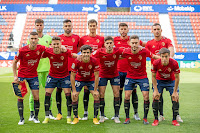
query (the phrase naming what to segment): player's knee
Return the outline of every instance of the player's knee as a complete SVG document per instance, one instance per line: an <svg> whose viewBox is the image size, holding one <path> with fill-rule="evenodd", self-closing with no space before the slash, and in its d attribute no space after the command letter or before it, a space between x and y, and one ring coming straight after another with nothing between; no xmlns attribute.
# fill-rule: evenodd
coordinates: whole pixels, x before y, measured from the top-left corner
<svg viewBox="0 0 200 133"><path fill-rule="evenodd" d="M95 94L94 96L93 94L94 100L99 100L99 94Z"/></svg>
<svg viewBox="0 0 200 133"><path fill-rule="evenodd" d="M132 94L126 93L125 94L125 99L128 100L130 99L130 95Z"/></svg>
<svg viewBox="0 0 200 133"><path fill-rule="evenodd" d="M149 100L149 94L144 94L143 97L145 101Z"/></svg>
<svg viewBox="0 0 200 133"><path fill-rule="evenodd" d="M115 91L114 93L114 97L119 97L119 91Z"/></svg>

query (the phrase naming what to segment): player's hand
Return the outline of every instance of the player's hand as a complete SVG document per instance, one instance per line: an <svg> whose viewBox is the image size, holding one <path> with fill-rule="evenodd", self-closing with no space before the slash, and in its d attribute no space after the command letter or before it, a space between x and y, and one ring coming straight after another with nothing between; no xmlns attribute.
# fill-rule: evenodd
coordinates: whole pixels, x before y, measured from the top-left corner
<svg viewBox="0 0 200 133"><path fill-rule="evenodd" d="M82 61L82 55L78 55L77 58L78 61Z"/></svg>
<svg viewBox="0 0 200 133"><path fill-rule="evenodd" d="M154 90L153 95L153 99L158 100L159 100L159 92Z"/></svg>
<svg viewBox="0 0 200 133"><path fill-rule="evenodd" d="M178 92L173 92L172 96L172 100L178 102L179 101L179 97Z"/></svg>
<svg viewBox="0 0 200 133"><path fill-rule="evenodd" d="M97 90L93 92L94 97L99 95L99 92Z"/></svg>
<svg viewBox="0 0 200 133"><path fill-rule="evenodd" d="M18 76L14 76L14 83L19 83Z"/></svg>
<svg viewBox="0 0 200 133"><path fill-rule="evenodd" d="M74 98L78 97L78 92L77 91L73 91L72 94L73 99Z"/></svg>
<svg viewBox="0 0 200 133"><path fill-rule="evenodd" d="M63 45L61 45L61 52L66 52L67 50L65 46Z"/></svg>

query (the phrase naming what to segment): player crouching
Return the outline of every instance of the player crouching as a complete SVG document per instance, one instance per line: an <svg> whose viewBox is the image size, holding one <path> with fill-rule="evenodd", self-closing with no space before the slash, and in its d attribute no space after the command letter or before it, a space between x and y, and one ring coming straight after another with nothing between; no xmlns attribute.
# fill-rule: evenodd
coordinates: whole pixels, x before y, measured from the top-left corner
<svg viewBox="0 0 200 133"><path fill-rule="evenodd" d="M180 126L176 119L177 116L179 111L179 94L178 96L179 89L178 91L179 78L180 68L179 70L178 62L170 57L170 51L166 48L162 48L159 52L161 59L156 60L153 62L152 75L152 81L154 90L153 95L153 102L152 106L155 119L153 123L152 122L152 126L156 126L159 124L158 117L158 112L160 95L163 91L164 88L169 91L170 94L172 99L173 120L172 123L175 126Z"/></svg>
<svg viewBox="0 0 200 133"><path fill-rule="evenodd" d="M46 115L44 120L43 123L48 123L50 119L49 120L50 111L49 109L50 105L50 101L51 95L57 84L60 84L61 88L63 88L64 92L66 96L66 100L68 95L71 95L71 87L70 78L67 65L68 65L68 57L76 58L78 55L74 53L71 53L71 51L67 49L65 52L62 52L61 49L61 41L60 37L53 37L52 40L52 48L48 48L43 54L43 58L44 58L48 57L50 61L50 71L48 77L47 75L46 87L45 85L46 90L45 99L45 115ZM71 118L69 119L67 119L67 123L71 123ZM71 102L73 101L69 100L71 101L66 101L72 103ZM70 108L70 106L67 106L67 108Z"/></svg>
<svg viewBox="0 0 200 133"><path fill-rule="evenodd" d="M96 124L100 124L97 118L100 103L99 98L99 93L97 89L98 88L99 78L99 67L98 63L96 59L92 57L90 57L92 50L91 46L87 45L83 45L81 48L82 59L81 61L77 60L74 61L76 62L72 64L71 79L72 91L72 104L73 110L75 117L72 123L72 124L76 124L79 122L78 115L78 97L81 90L83 86L87 86L89 90L92 94L94 99L94 114L93 123Z"/></svg>

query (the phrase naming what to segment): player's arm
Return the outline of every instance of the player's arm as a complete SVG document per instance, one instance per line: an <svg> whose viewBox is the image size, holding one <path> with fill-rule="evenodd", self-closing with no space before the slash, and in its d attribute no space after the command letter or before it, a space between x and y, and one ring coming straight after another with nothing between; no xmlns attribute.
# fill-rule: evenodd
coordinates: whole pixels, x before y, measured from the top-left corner
<svg viewBox="0 0 200 133"><path fill-rule="evenodd" d="M95 79L94 91L97 91L98 86L99 82L99 71L95 71L94 73Z"/></svg>
<svg viewBox="0 0 200 133"><path fill-rule="evenodd" d="M14 80L14 82L17 82L18 81L17 70L17 64L18 60L14 59L13 62L12 66L13 70Z"/></svg>
<svg viewBox="0 0 200 133"><path fill-rule="evenodd" d="M155 59L159 59L161 57L157 55L155 55L153 53L152 58Z"/></svg>
<svg viewBox="0 0 200 133"><path fill-rule="evenodd" d="M170 57L173 58L174 56L174 47L173 46L168 48L170 51Z"/></svg>
<svg viewBox="0 0 200 133"><path fill-rule="evenodd" d="M70 79L73 92L76 92L75 83L75 79L76 73L72 71L71 70L71 74Z"/></svg>
<svg viewBox="0 0 200 133"><path fill-rule="evenodd" d="M156 73L157 72L152 72L152 82L154 89L153 95L153 99L159 100L159 94L157 86Z"/></svg>
<svg viewBox="0 0 200 133"><path fill-rule="evenodd" d="M179 73L178 73L176 74L175 75L175 82L174 91L172 95L172 99L176 101L177 103L179 99L179 98L177 90L178 90L179 81L180 81Z"/></svg>

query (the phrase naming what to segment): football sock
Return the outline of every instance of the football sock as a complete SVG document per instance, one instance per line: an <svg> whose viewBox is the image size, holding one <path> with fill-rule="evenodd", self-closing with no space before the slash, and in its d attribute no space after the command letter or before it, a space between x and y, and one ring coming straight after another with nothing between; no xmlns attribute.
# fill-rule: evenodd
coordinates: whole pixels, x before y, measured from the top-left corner
<svg viewBox="0 0 200 133"><path fill-rule="evenodd" d="M45 107L45 115L48 116L49 116L50 112L49 108L50 106L50 100L51 94L47 92L46 91L45 98L45 105L44 103Z"/></svg>
<svg viewBox="0 0 200 133"><path fill-rule="evenodd" d="M159 101L159 111L160 115L164 116L163 115L163 96L162 95L164 94L161 93Z"/></svg>
<svg viewBox="0 0 200 133"><path fill-rule="evenodd" d="M34 100L34 106L35 114L35 118L38 118L39 108L40 108L40 104L39 100Z"/></svg>
<svg viewBox="0 0 200 133"><path fill-rule="evenodd" d="M61 105L62 99L61 94L62 92L62 88L57 88L56 95L56 101L57 105L58 113L62 114L61 109Z"/></svg>
<svg viewBox="0 0 200 133"><path fill-rule="evenodd" d="M179 102L173 101L172 100L172 104L173 116L173 120L176 120L177 114L178 116L179 106Z"/></svg>
<svg viewBox="0 0 200 133"><path fill-rule="evenodd" d="M115 113L115 117L118 117L119 115L119 108L120 98L118 97L114 97L114 107Z"/></svg>
<svg viewBox="0 0 200 133"><path fill-rule="evenodd" d="M100 104L100 101L98 100L94 100L94 118L97 118L98 113Z"/></svg>
<svg viewBox="0 0 200 133"><path fill-rule="evenodd" d="M148 113L149 109L149 103L150 105L149 99L148 101L144 101L144 118L147 118Z"/></svg>
<svg viewBox="0 0 200 133"><path fill-rule="evenodd" d="M128 100L124 99L124 108L126 116L126 118L129 118L129 114L130 106L130 100Z"/></svg>
<svg viewBox="0 0 200 133"><path fill-rule="evenodd" d="M74 112L75 118L78 118L78 101L74 102L72 102L73 114Z"/></svg>
<svg viewBox="0 0 200 133"><path fill-rule="evenodd" d="M65 93L66 99L67 110L68 112L67 116L71 116L72 106L72 104L71 93Z"/></svg>
<svg viewBox="0 0 200 133"><path fill-rule="evenodd" d="M159 100L153 100L152 106L153 110L153 115L154 113L155 120L158 120L158 112L159 104Z"/></svg>
<svg viewBox="0 0 200 133"><path fill-rule="evenodd" d="M132 92L132 101L134 112L134 114L137 114L138 110L138 96L137 95L136 90L135 88Z"/></svg>
<svg viewBox="0 0 200 133"><path fill-rule="evenodd" d="M120 103L119 103L121 107L122 100L122 96L123 90L119 90L119 93Z"/></svg>
<svg viewBox="0 0 200 133"><path fill-rule="evenodd" d="M85 89L84 90L84 94L83 101L84 107L84 111L88 111L88 109L89 97L90 91Z"/></svg>
<svg viewBox="0 0 200 133"><path fill-rule="evenodd" d="M17 103L19 115L21 120L24 119L23 114L23 110L24 108L23 103L23 99L18 99L18 102Z"/></svg>
<svg viewBox="0 0 200 133"><path fill-rule="evenodd" d="M104 116L104 111L105 103L104 98L100 98L100 108L101 116Z"/></svg>

